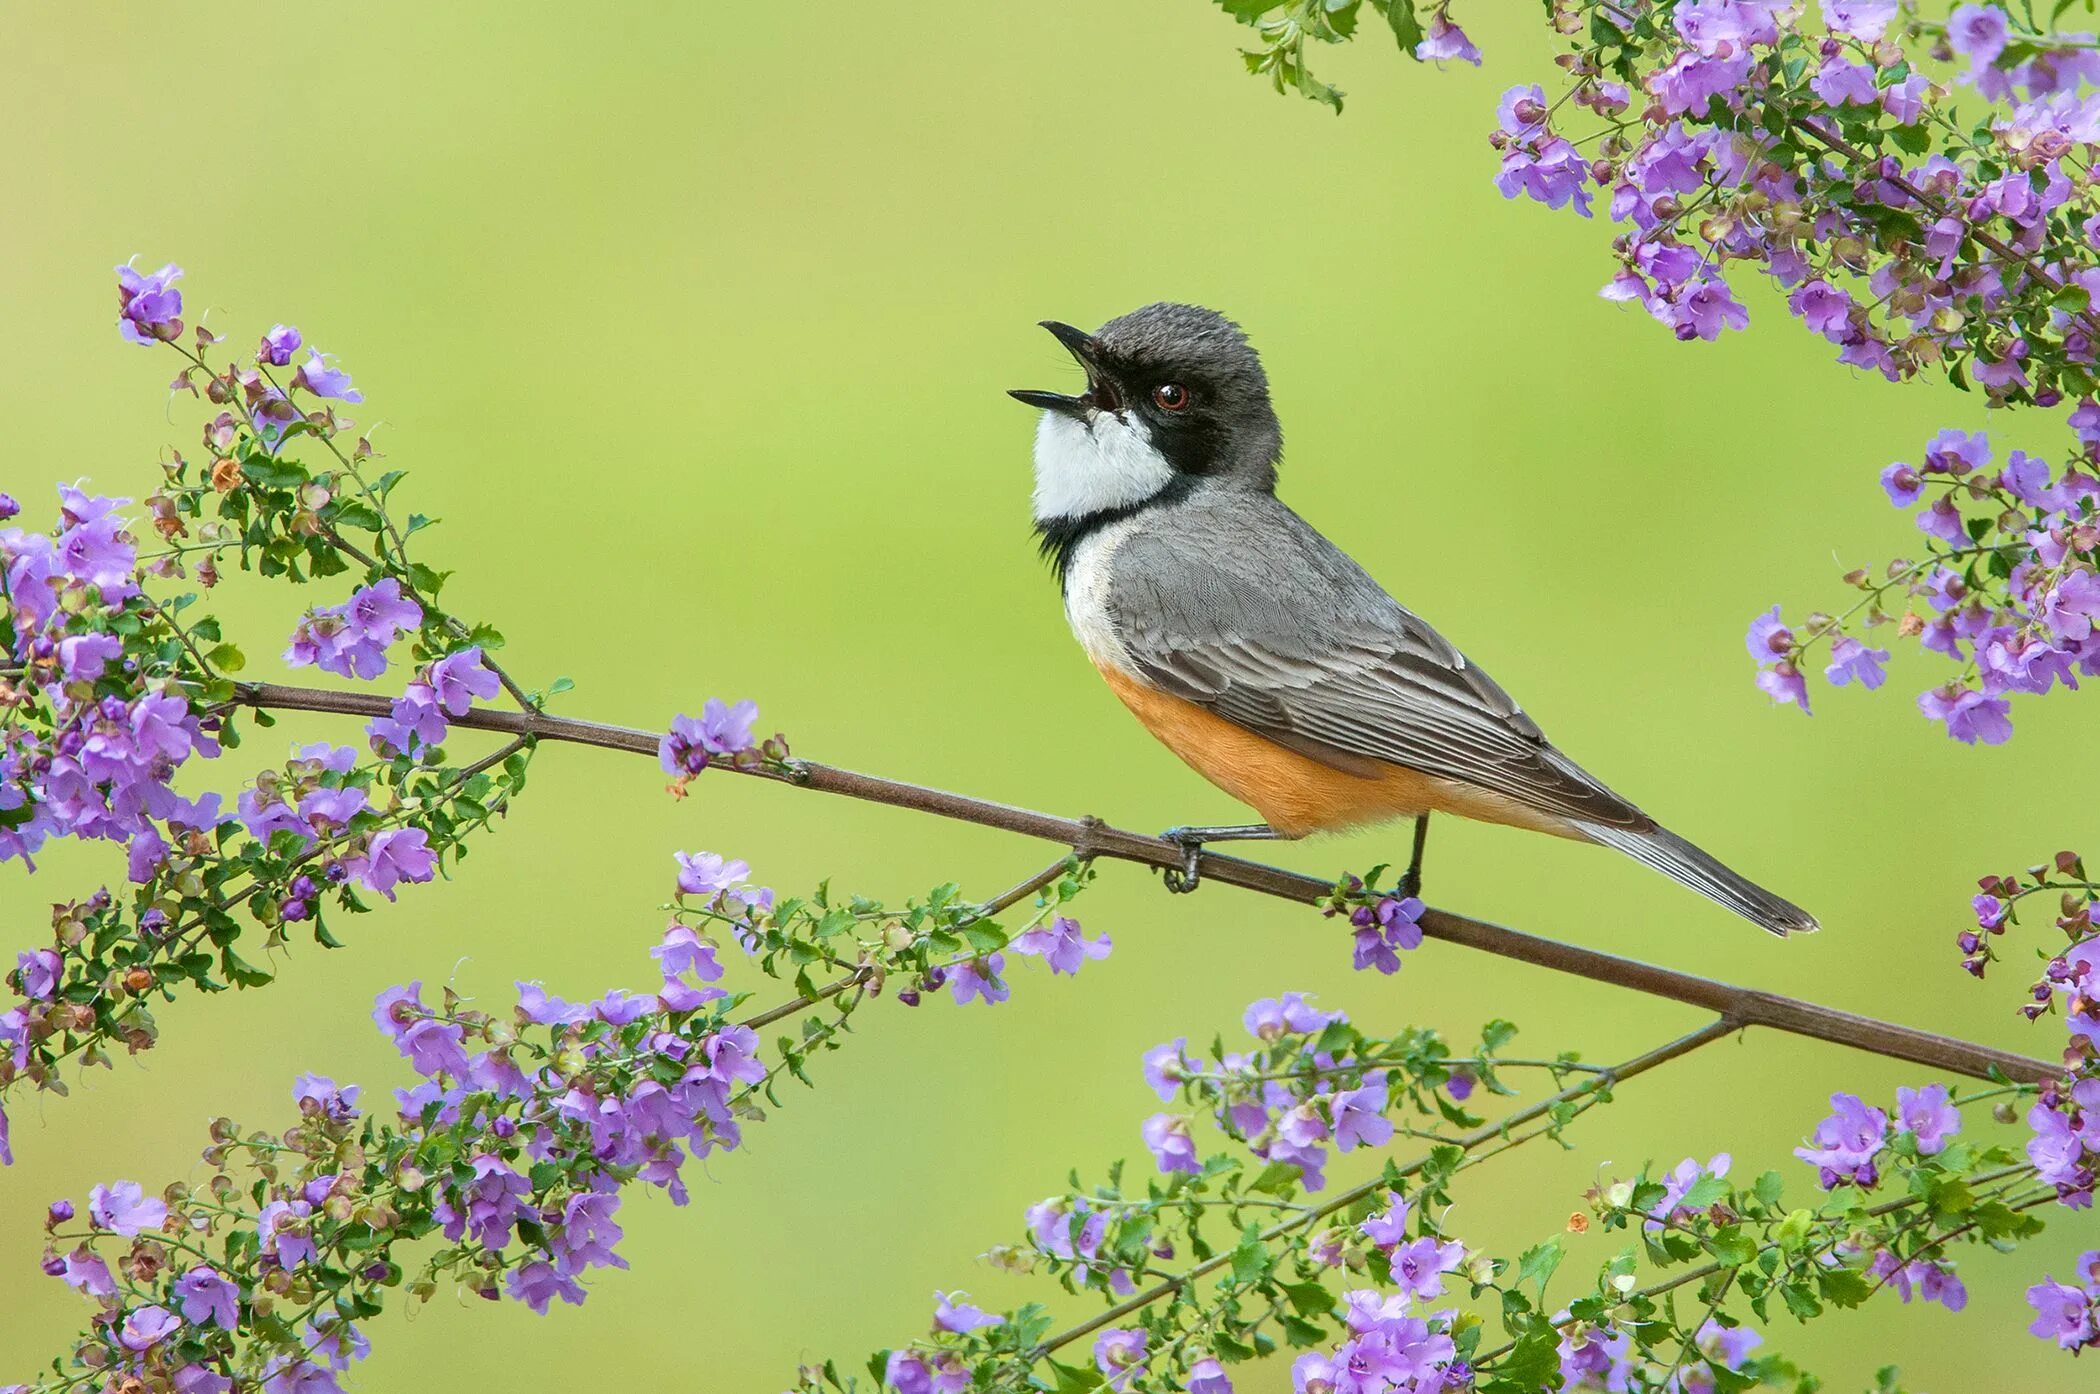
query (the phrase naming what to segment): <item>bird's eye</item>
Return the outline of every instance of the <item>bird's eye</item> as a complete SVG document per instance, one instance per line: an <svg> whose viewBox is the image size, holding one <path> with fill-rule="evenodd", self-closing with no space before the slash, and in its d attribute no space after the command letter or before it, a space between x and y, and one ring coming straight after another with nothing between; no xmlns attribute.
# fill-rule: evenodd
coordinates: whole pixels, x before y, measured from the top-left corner
<svg viewBox="0 0 2100 1394"><path fill-rule="evenodd" d="M1168 383L1155 387L1152 392L1153 399L1160 408L1167 411L1179 411L1185 408L1190 400L1190 393L1186 388L1178 384Z"/></svg>

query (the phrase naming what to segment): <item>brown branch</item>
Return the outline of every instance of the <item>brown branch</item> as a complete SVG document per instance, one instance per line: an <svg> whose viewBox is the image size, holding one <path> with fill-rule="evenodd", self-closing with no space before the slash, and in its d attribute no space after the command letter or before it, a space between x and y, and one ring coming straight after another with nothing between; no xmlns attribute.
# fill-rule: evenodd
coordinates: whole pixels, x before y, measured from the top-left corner
<svg viewBox="0 0 2100 1394"><path fill-rule="evenodd" d="M1994 1071L2017 1082L2036 1083L2062 1075L2060 1065L1763 991L1740 987L1522 932L1433 908L1420 921L1427 936L1529 964L1714 1011L1738 1029L1762 1026L1972 1078L1991 1078ZM1181 866L1185 851L1179 843L1106 825L1096 818L1067 818L809 761L794 760L785 769L720 767L737 773L1029 836L1070 847L1081 856L1116 859L1161 869ZM476 708L454 725L578 744L655 757L661 736L657 733L545 714ZM1312 904L1332 892L1332 883L1260 863L1205 852L1201 854L1202 878L1291 901ZM388 715L392 702L375 694L329 691L263 683L239 684L234 701L251 707L371 717Z"/></svg>

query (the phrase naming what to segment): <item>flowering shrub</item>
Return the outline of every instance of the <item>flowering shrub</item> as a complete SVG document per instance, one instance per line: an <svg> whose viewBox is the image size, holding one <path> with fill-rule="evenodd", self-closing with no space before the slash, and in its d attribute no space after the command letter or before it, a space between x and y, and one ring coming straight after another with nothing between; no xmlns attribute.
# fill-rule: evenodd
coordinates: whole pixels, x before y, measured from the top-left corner
<svg viewBox="0 0 2100 1394"><path fill-rule="evenodd" d="M821 788L1071 842L1044 870L981 902L946 884L898 908L826 887L789 899L750 884L747 864L707 851L676 852L675 889L644 986L573 1004L523 981L508 1012L409 982L381 994L372 1013L413 1076L386 1105L317 1073L291 1081L296 1117L274 1133L214 1122L201 1181L161 1188L117 1177L49 1208L44 1269L92 1304L85 1330L24 1391L328 1394L370 1347L366 1326L391 1303L428 1301L443 1284L544 1312L585 1300L594 1270L621 1266L622 1200L638 1182L684 1204L683 1161L733 1149L873 1000L998 1005L1025 959L1070 976L1113 950L1065 912L1104 856L1174 866L1180 846L813 764L758 733L753 705L711 699L659 732L624 731L547 713L566 681L528 689L498 664L502 634L444 609L445 576L420 555L428 520L395 507L398 486L338 407L362 401L346 372L285 324L217 368L214 335L185 331L179 269L119 270L121 335L184 359L175 384L207 407L200 452L172 452L142 505L67 486L47 527L0 495L0 860L25 866L55 837L123 843L127 883L54 907L50 940L18 952L0 1025L0 1101L155 1044L155 1007L273 980L300 941L336 949L344 919L449 873L520 794L541 740L587 743L656 759L678 797L710 769ZM1420 1027L1376 1035L1292 992L1250 1006L1243 1049L1173 1040L1145 1054L1143 1075L1167 1107L1136 1127L1153 1167L1047 1197L989 1259L1101 1310L1062 1329L1041 1302L990 1312L955 1291L936 1294L929 1335L875 1354L870 1379L896 1391L1232 1389L1237 1365L1289 1347L1300 1394L1571 1388L1718 1390L1805 1380L1749 1326L1855 1307L1882 1292L1962 1308L1958 1252L2030 1238L2053 1206L2089 1206L2100 1143L2100 960L2083 866L2067 853L2046 869L1985 880L1962 962L1982 977L2022 901L2053 892L2067 939L2022 1007L2031 1020L2062 1010L2073 1042L2054 1065L1857 1019L1836 1039L1980 1080L1966 1092L1934 1082L1873 1102L1842 1092L1796 1154L1810 1171L1737 1182L1730 1157L1645 1168L1593 1188L1559 1233L1510 1256L1471 1247L1450 1223L1474 1168L1542 1136L1570 1146L1577 1122L1633 1080L1752 1023L1734 1012L1618 1065L1508 1053L1517 1028L1495 1020L1462 1050ZM1224 878L1309 902L1348 925L1353 966L1390 975L1431 936L1503 945L1528 937L1450 919L1368 876L1294 891L1245 866ZM233 569L324 589L284 645L283 663L338 680L326 689L257 683L201 599ZM2100 1343L2100 1253L2030 1288L2034 1332L2071 1351ZM237 790L200 785L288 708L361 720L361 742L272 751ZM2086 491L2009 462L2000 485L2082 538ZM1441 7L1420 18L1374 4L1423 59L1478 58ZM2082 602L2015 570L1996 579L2046 627ZM1803 652L1773 616L1761 632L1772 688ZM1881 672L1834 623L1813 631L1865 686ZM1639 964L1555 964L1527 939L1534 961L1641 986ZM752 1011L752 974L789 982L794 995ZM801 1389L858 1385L829 1364L797 1375ZM1977 469L1980 437L1935 447ZM1969 534L2010 538L2003 519Z"/></svg>

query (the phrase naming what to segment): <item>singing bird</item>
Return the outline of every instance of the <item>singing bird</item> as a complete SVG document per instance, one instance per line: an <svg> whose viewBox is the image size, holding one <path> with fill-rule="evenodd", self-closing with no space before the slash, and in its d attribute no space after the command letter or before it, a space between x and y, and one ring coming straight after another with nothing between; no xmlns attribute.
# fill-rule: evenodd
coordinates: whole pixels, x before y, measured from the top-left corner
<svg viewBox="0 0 2100 1394"><path fill-rule="evenodd" d="M1207 308L1161 302L1113 319L1091 334L1055 320L1043 323L1086 371L1083 394L1017 389L1009 395L1042 411L1034 444L1034 520L1043 550L1060 580L1069 627L1112 690L1150 732L1197 772L1263 816L1262 825L1173 828L1187 855L1169 885L1192 890L1205 842L1282 838L1414 817L1414 853L1401 889L1417 894L1429 814L1444 813L1614 847L1778 935L1816 930L1816 919L1674 834L1564 756L1501 687L1274 495L1283 440L1260 359L1235 323Z"/></svg>

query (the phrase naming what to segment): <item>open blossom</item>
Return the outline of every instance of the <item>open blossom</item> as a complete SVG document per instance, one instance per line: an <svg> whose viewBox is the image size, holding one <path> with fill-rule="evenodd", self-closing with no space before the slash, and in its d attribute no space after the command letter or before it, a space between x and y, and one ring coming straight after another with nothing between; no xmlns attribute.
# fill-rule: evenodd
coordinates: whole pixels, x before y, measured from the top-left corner
<svg viewBox="0 0 2100 1394"><path fill-rule="evenodd" d="M934 1297L937 1305L934 1323L938 1329L960 1334L1001 1324L1004 1319L972 1305L958 1301L962 1294L936 1291Z"/></svg>
<svg viewBox="0 0 2100 1394"><path fill-rule="evenodd" d="M94 1186L89 1194L88 1215L95 1227L126 1237L136 1236L143 1231L158 1229L167 1218L167 1206L161 1199L144 1195L141 1184L131 1181L119 1181L111 1184Z"/></svg>
<svg viewBox="0 0 2100 1394"><path fill-rule="evenodd" d="M404 633L412 633L423 624L423 609L412 599L403 595L399 581L390 577L357 590L340 606L315 608L302 619L283 658L290 667L315 666L341 676L367 680L379 676L387 668L387 650Z"/></svg>
<svg viewBox="0 0 2100 1394"><path fill-rule="evenodd" d="M342 400L354 404L363 402L363 394L353 387L348 374L330 365L326 360L328 356L315 349L309 349L309 358L295 371L293 383L321 398Z"/></svg>
<svg viewBox="0 0 2100 1394"><path fill-rule="evenodd" d="M1143 1366L1147 1356L1148 1334L1142 1329L1111 1328L1102 1332L1094 1343L1093 1353L1096 1366L1107 1378L1108 1388L1121 1391Z"/></svg>
<svg viewBox="0 0 2100 1394"><path fill-rule="evenodd" d="M183 330L181 292L172 284L183 275L182 269L171 263L150 274L138 272L127 263L115 268L119 283L120 331L127 340L143 346L174 340Z"/></svg>
<svg viewBox="0 0 2100 1394"><path fill-rule="evenodd" d="M1148 1118L1142 1126L1143 1142L1155 1156L1159 1170L1164 1173L1179 1171L1194 1174L1201 1172L1187 1118L1180 1115L1157 1113Z"/></svg>
<svg viewBox="0 0 2100 1394"><path fill-rule="evenodd" d="M1943 1150L1949 1137L1961 1130L1960 1112L1949 1101L1949 1091L1945 1085L1935 1084L1916 1089L1899 1087L1896 1094L1898 1127L1915 1137L1918 1152L1922 1155L1933 1155Z"/></svg>
<svg viewBox="0 0 2100 1394"><path fill-rule="evenodd" d="M1881 1110L1868 1107L1858 1096L1839 1092L1829 1099L1834 1112L1817 1126L1808 1145L1795 1149L1795 1156L1819 1168L1819 1177L1825 1189L1848 1183L1871 1189L1880 1179L1875 1159L1887 1142L1888 1116Z"/></svg>
<svg viewBox="0 0 2100 1394"><path fill-rule="evenodd" d="M708 896L742 885L747 881L750 869L748 863L740 859L732 860L711 852L700 851L691 853L681 852L673 854L679 866L676 888L681 895Z"/></svg>
<svg viewBox="0 0 2100 1394"><path fill-rule="evenodd" d="M1078 920L1057 915L1048 926L1036 926L1016 936L1011 943L1012 950L1023 955L1040 956L1054 973L1075 974L1085 960L1106 958L1111 950L1111 940L1105 933L1092 940L1085 938Z"/></svg>
<svg viewBox="0 0 2100 1394"><path fill-rule="evenodd" d="M345 862L354 878L391 901L395 898L395 888L402 882L426 882L434 878L437 852L428 846L427 834L419 827L384 829L373 834L364 853Z"/></svg>
<svg viewBox="0 0 2100 1394"><path fill-rule="evenodd" d="M704 704L701 716L678 715L659 744L660 763L665 772L678 777L701 773L713 759L749 751L755 744L752 728L758 714L755 704L747 700L730 706L711 698Z"/></svg>
<svg viewBox="0 0 2100 1394"><path fill-rule="evenodd" d="M277 323L261 339L257 355L257 361L272 366L288 366L303 343L302 336L296 327Z"/></svg>
<svg viewBox="0 0 2100 1394"><path fill-rule="evenodd" d="M988 1006L1009 1000L1011 992L1001 976L1004 968L1004 955L995 953L986 958L967 960L951 967L948 979L955 1002L959 1005L966 1004L974 998Z"/></svg>

